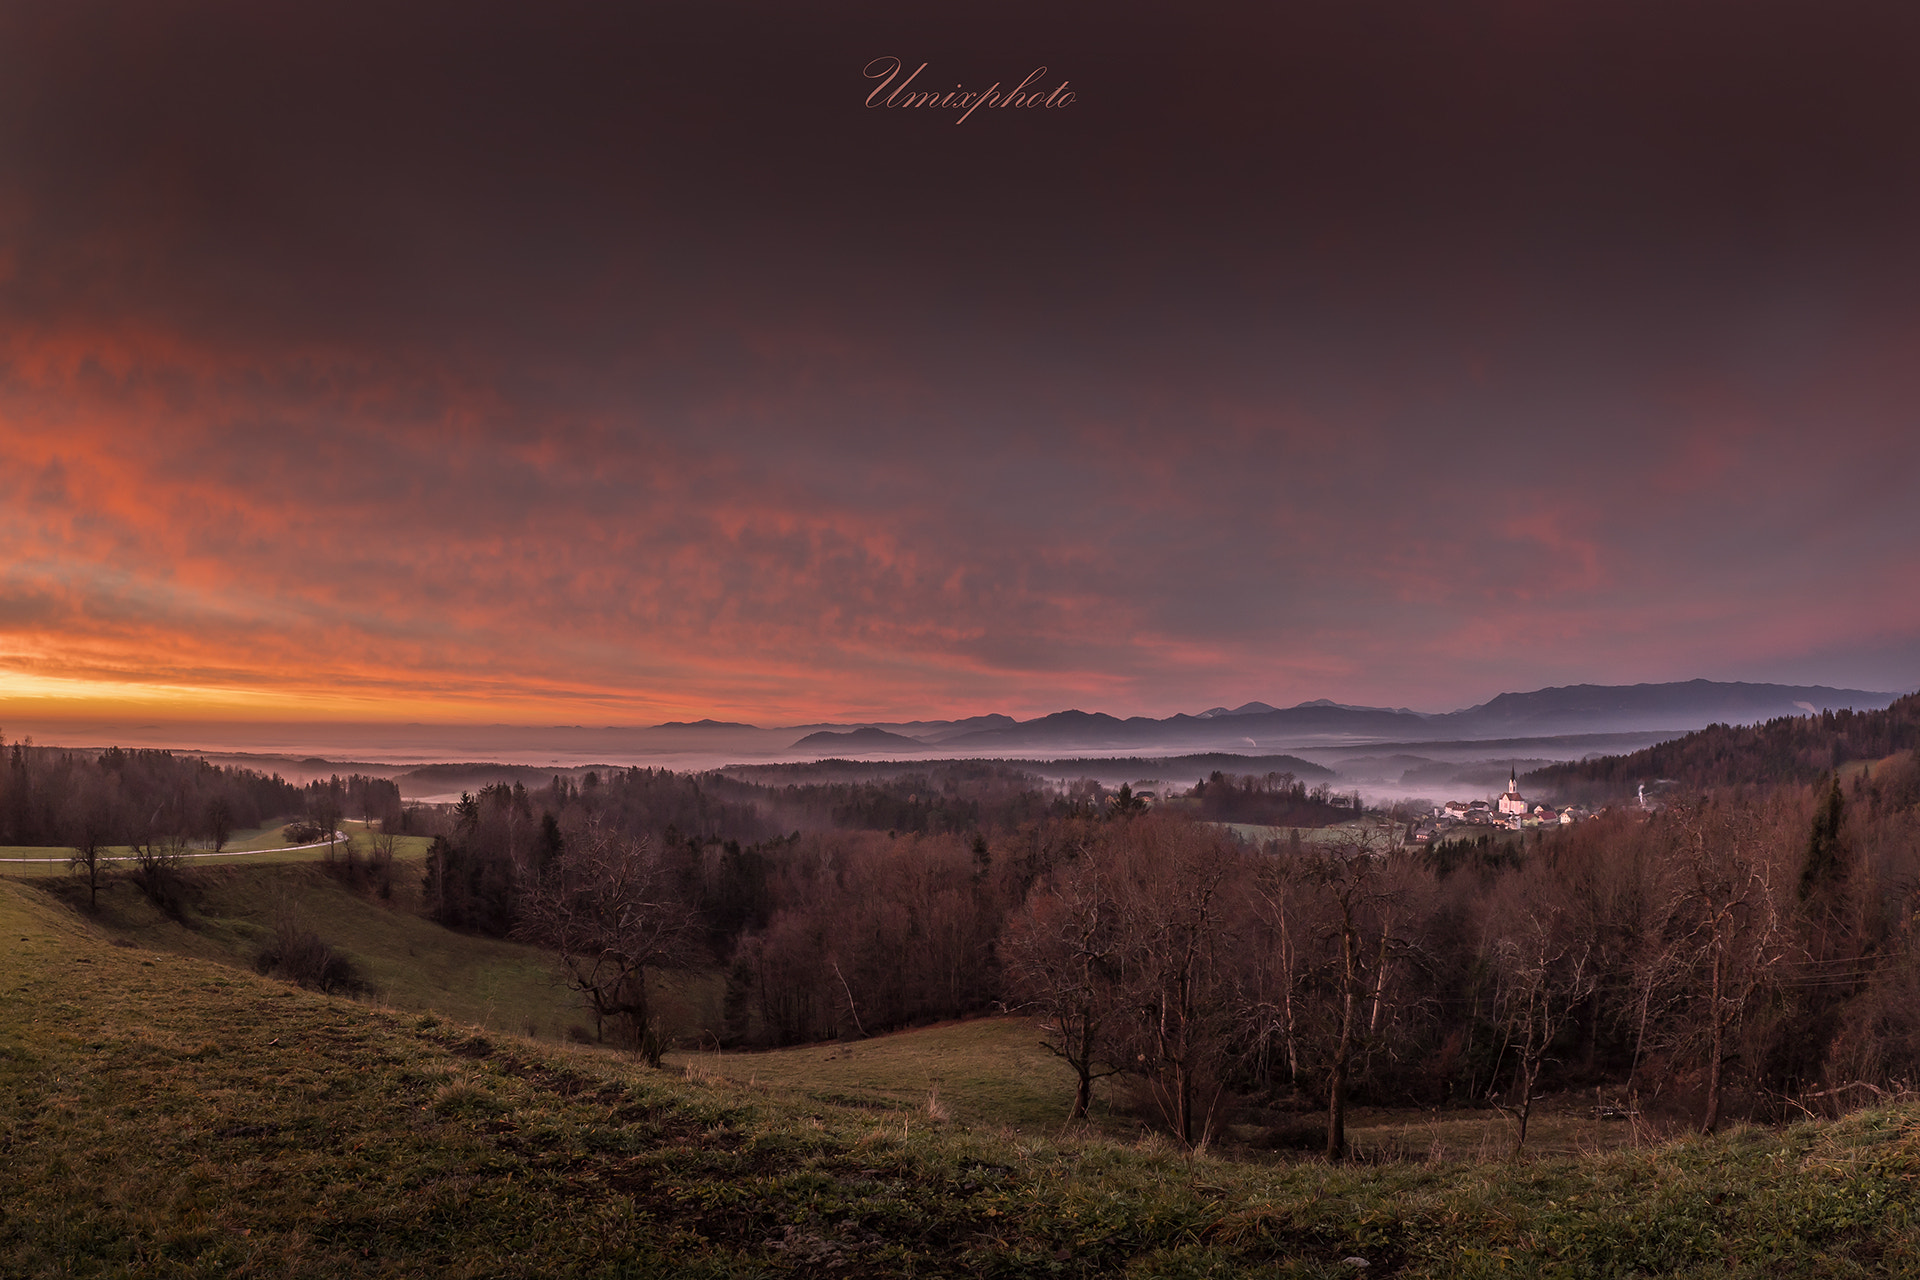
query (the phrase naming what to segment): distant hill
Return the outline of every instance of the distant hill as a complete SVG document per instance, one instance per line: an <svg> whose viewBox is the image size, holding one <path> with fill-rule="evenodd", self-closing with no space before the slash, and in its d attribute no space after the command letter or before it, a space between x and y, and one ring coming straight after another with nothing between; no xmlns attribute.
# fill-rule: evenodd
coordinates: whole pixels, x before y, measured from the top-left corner
<svg viewBox="0 0 1920 1280"><path fill-rule="evenodd" d="M683 729L720 730L752 730L758 727L753 725L739 722L722 722L707 718L692 722L666 722L652 727L661 730Z"/></svg>
<svg viewBox="0 0 1920 1280"><path fill-rule="evenodd" d="M732 765L718 771L728 776L765 785L877 780L924 773L936 779L950 777L972 783L993 779L1024 787L1041 785L1046 779L1091 778L1113 787L1124 781L1137 784L1150 780L1183 786L1216 770L1241 775L1290 774L1309 783L1330 782L1337 777L1335 771L1297 756L1210 753L1179 756L1133 756L1002 758L920 756L915 759L861 760L826 758L804 761Z"/></svg>
<svg viewBox="0 0 1920 1280"><path fill-rule="evenodd" d="M1095 777L1140 778L1155 776L1203 776L1216 770L1242 775L1257 775L1289 773L1299 780L1330 781L1337 776L1334 770L1291 754L1248 755L1236 753L1202 753L1176 756L1146 757L1142 756L1069 758L1046 760L1015 760L1007 763L1055 775L1073 772Z"/></svg>
<svg viewBox="0 0 1920 1280"><path fill-rule="evenodd" d="M1580 685L1548 688L1525 693L1504 693L1476 707L1432 718L1438 724L1471 728L1478 734L1605 732L1629 729L1694 729L1717 723L1746 724L1828 710L1885 708L1896 694L1819 686L1793 686L1695 680L1683 682L1621 686Z"/></svg>
<svg viewBox="0 0 1920 1280"><path fill-rule="evenodd" d="M609 774L621 771L619 766L536 766L504 763L466 762L424 765L396 773L393 779L404 798L411 800L432 796L447 796L462 792L476 792L494 784L521 785L531 789L547 786L556 776L576 780L591 770Z"/></svg>
<svg viewBox="0 0 1920 1280"><path fill-rule="evenodd" d="M868 727L847 732L821 731L809 734L792 744L793 750L860 751L888 750L893 751L923 751L928 745L918 739L876 728Z"/></svg>
<svg viewBox="0 0 1920 1280"><path fill-rule="evenodd" d="M1011 727L1018 723L1013 717L998 713L970 717L955 721L925 721L900 724L883 724L876 727L907 734L929 743L937 743L963 734Z"/></svg>
<svg viewBox="0 0 1920 1280"><path fill-rule="evenodd" d="M1281 710L1225 712L1208 716L1178 714L1164 719L1132 717L1126 719L1078 710L1064 711L997 730L969 733L943 740L941 746L972 749L991 748L1016 752L1048 748L1076 751L1124 749L1158 753L1179 750L1264 749L1295 740L1312 737L1417 739L1432 736L1429 718L1412 713L1309 705Z"/></svg>
<svg viewBox="0 0 1920 1280"><path fill-rule="evenodd" d="M1313 700L1278 709L1259 701L1159 719L1070 710L1020 722L940 736L940 747L1008 752L1124 750L1155 754L1197 750L1262 751L1320 742L1403 742L1498 739L1655 731L1682 733L1717 723L1750 723L1828 709L1883 709L1896 695L1859 690L1696 680L1628 686L1580 685L1502 694L1481 705L1441 714Z"/></svg>
<svg viewBox="0 0 1920 1280"><path fill-rule="evenodd" d="M1920 746L1920 693L1900 697L1885 709L1824 711L1817 715L1774 718L1758 725L1715 725L1631 754L1550 766L1527 774L1524 783L1567 800L1616 799L1633 793L1640 783L1672 780L1694 788L1812 782L1820 773L1852 760L1873 760Z"/></svg>

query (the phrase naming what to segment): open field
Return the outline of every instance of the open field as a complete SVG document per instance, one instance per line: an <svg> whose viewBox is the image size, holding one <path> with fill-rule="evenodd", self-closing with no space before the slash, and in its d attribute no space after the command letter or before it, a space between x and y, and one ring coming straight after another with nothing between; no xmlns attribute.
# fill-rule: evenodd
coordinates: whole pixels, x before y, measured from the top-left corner
<svg viewBox="0 0 1920 1280"><path fill-rule="evenodd" d="M743 1086L805 1106L820 1103L911 1113L935 1108L961 1124L1003 1127L1024 1135L1062 1135L1075 1083L1071 1068L1041 1047L1041 1033L1028 1017L995 1017L952 1023L856 1041L748 1053L673 1052L665 1063L694 1079ZM1354 1106L1348 1112L1348 1138L1360 1160L1475 1160L1506 1157L1513 1139L1512 1121L1494 1109L1427 1110ZM1656 1140L1677 1127L1649 1120L1636 1124L1594 1118L1593 1095L1543 1097L1537 1100L1526 1147L1530 1157L1594 1154ZM1285 1112L1260 1111L1230 1118L1225 1149L1248 1153L1280 1144L1294 1155L1313 1155L1324 1148L1325 1112L1308 1109ZM1078 1130L1131 1141L1144 1133L1139 1114L1115 1103L1120 1083L1110 1078L1097 1084L1090 1120Z"/></svg>
<svg viewBox="0 0 1920 1280"><path fill-rule="evenodd" d="M1008 1127L1028 1134L1060 1131L1074 1088L1072 1070L1040 1047L1040 1036L1029 1018L1006 1017L974 1020L840 1044L813 1045L758 1053L671 1053L665 1061L694 1078L752 1087L787 1097L796 1104L823 1103L909 1113L933 1106L960 1123ZM1119 1133L1138 1128L1133 1122L1111 1119L1111 1110L1097 1101L1095 1122L1109 1121Z"/></svg>
<svg viewBox="0 0 1920 1280"><path fill-rule="evenodd" d="M1261 845L1271 842L1287 843L1296 834L1303 844L1334 844L1371 837L1385 841L1392 837L1394 824L1368 817L1319 827L1295 827L1245 823L1223 823L1215 824L1233 832L1239 838L1252 844Z"/></svg>
<svg viewBox="0 0 1920 1280"><path fill-rule="evenodd" d="M219 853L195 844L186 857L193 867L260 863L273 864L323 861L329 852L325 843L288 846L282 834L282 824L236 832ZM61 876L67 874L71 848L44 846L0 846L0 875L27 876ZM340 828L363 853L367 847L366 823L344 820ZM401 837L399 852L417 858L423 856L429 842L423 837ZM130 862L134 852L126 846L108 846L105 857L115 864Z"/></svg>
<svg viewBox="0 0 1920 1280"><path fill-rule="evenodd" d="M211 859L188 864L192 903L180 921L162 913L120 872L104 888L89 922L117 944L184 954L249 970L284 913L344 953L364 980L366 1000L408 1011L438 1013L467 1025L554 1040L590 1033L592 1024L577 995L559 984L553 957L536 947L444 929L421 914L421 888L426 840L404 837L395 861L389 899L349 888L327 872L323 850L285 850L240 860ZM717 974L662 975L653 983L657 1010L668 1035L692 1035L695 1027L716 1022L724 982ZM77 907L86 893L62 868L28 870L24 875ZM21 876L18 865L0 866L0 876Z"/></svg>
<svg viewBox="0 0 1920 1280"><path fill-rule="evenodd" d="M1868 1275L1920 1267L1913 1189L1920 1176L1920 1113L1897 1109L1777 1132L1759 1129L1583 1158L1501 1162L1399 1161L1348 1167L1181 1157L1156 1140L1126 1143L1095 1135L1032 1137L913 1110L836 1105L650 1072L607 1052L524 1040L308 993L193 957L112 944L102 930L29 886L0 880L0 1274L605 1275L1353 1276L1362 1257L1370 1275Z"/></svg>
<svg viewBox="0 0 1920 1280"><path fill-rule="evenodd" d="M284 913L343 952L366 980L369 1000L415 1011L435 1011L468 1024L558 1039L581 1018L576 999L556 985L552 958L534 947L451 932L406 909L416 902L420 865L418 855L396 860L394 905L343 887L311 856L292 861L230 865L195 863L190 872L195 899L182 923L152 906L128 880L118 878L102 889L99 910L88 922L111 941L149 951L166 951L249 969ZM69 902L84 903L85 891L70 882L45 882Z"/></svg>

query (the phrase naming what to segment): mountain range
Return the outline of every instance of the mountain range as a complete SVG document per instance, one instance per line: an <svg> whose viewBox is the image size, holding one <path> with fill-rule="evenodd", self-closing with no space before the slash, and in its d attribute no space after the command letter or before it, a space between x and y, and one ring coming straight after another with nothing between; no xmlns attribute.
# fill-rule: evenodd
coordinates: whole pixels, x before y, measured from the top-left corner
<svg viewBox="0 0 1920 1280"><path fill-rule="evenodd" d="M1300 755L1335 768L1345 780L1371 786L1420 786L1439 765L1448 783L1462 769L1525 767L1634 751L1716 723L1751 724L1828 709L1879 710L1896 695L1854 689L1698 681L1626 686L1581 685L1502 694L1474 707L1438 713L1314 700L1283 708L1256 701L1156 719L1069 710L1022 721L1001 713L957 719L760 726L710 720L645 726L409 725L334 723L265 727L255 724L66 726L53 743L78 748L114 745L181 750L302 780L355 771L389 776L418 766L453 761L491 761L552 771L617 767L652 767L695 771L748 763L833 758L901 761L946 757L1052 760L1084 758ZM46 741L42 726L26 727Z"/></svg>
<svg viewBox="0 0 1920 1280"><path fill-rule="evenodd" d="M1259 701L1159 719L1067 710L1021 722L999 714L962 720L796 726L806 734L791 745L794 750L913 752L933 748L970 754L989 751L1260 749L1316 743L1331 745L1371 741L1411 743L1632 732L1687 732L1715 723L1750 723L1847 707L1860 710L1885 708L1898 694L1828 687L1694 681L1624 686L1578 685L1502 694L1482 704L1445 714L1345 704L1319 699L1280 709Z"/></svg>

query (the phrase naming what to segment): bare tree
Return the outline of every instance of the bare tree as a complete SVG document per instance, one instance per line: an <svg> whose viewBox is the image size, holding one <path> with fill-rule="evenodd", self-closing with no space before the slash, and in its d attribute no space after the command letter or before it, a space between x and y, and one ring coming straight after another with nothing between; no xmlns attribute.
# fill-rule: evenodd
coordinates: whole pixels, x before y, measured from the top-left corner
<svg viewBox="0 0 1920 1280"><path fill-rule="evenodd" d="M1379 1030L1386 993L1385 968L1392 944L1396 918L1393 908L1400 894L1387 876L1390 837L1378 828L1356 824L1343 830L1337 838L1302 852L1296 872L1320 900L1337 954L1330 986L1333 994L1332 1049L1327 1066L1328 1123L1326 1152L1328 1160L1341 1161L1348 1153L1345 1131L1346 1105L1355 1056L1364 1037ZM1370 1005L1363 1030L1359 1005L1365 999Z"/></svg>
<svg viewBox="0 0 1920 1280"><path fill-rule="evenodd" d="M232 803L223 795L216 795L208 802L205 813L205 828L213 852L220 852L231 837L234 821Z"/></svg>
<svg viewBox="0 0 1920 1280"><path fill-rule="evenodd" d="M392 871L398 847L397 821L394 815L390 814L378 820L378 825L371 832L371 845L369 857L369 869L379 895L383 898L390 898L392 891Z"/></svg>
<svg viewBox="0 0 1920 1280"><path fill-rule="evenodd" d="M1299 1084L1306 980L1312 959L1303 943L1304 916L1303 899L1307 892L1299 882L1295 865L1289 858L1277 857L1262 861L1255 869L1249 903L1257 945L1244 959L1240 1014L1255 1077L1270 1088L1274 1075L1275 1044L1289 1085Z"/></svg>
<svg viewBox="0 0 1920 1280"><path fill-rule="evenodd" d="M334 848L340 835L339 826L346 810L338 777L325 784L314 783L309 790L308 812L314 824L319 828L328 846L326 860L331 863L334 856Z"/></svg>
<svg viewBox="0 0 1920 1280"><path fill-rule="evenodd" d="M1010 989L1021 1004L1042 1016L1043 1047L1066 1062L1076 1073L1076 1091L1068 1119L1084 1119L1088 1112L1094 1080L1120 1072L1107 1045L1106 1034L1114 1017L1123 942L1119 908L1114 898L1102 850L1087 847L1078 859L1049 875L1030 892L1027 902L1011 921L1001 949Z"/></svg>
<svg viewBox="0 0 1920 1280"><path fill-rule="evenodd" d="M1551 1050L1576 1009L1593 995L1597 983L1591 945L1576 936L1562 887L1552 870L1536 862L1511 879L1495 909L1495 934L1488 958L1496 980L1495 1010L1504 1025L1515 1060L1511 1114L1515 1120L1514 1153L1523 1149L1538 1082Z"/></svg>
<svg viewBox="0 0 1920 1280"><path fill-rule="evenodd" d="M98 890L108 877L109 844L119 824L118 796L112 779L87 770L75 771L72 787L65 804L64 824L70 849L69 868L86 879L89 891L89 908L97 909Z"/></svg>
<svg viewBox="0 0 1920 1280"><path fill-rule="evenodd" d="M1718 1122L1730 1049L1749 1017L1765 985L1786 960L1788 939L1775 881L1783 878L1772 865L1752 813L1694 810L1681 812L1678 853L1683 870L1675 917L1687 930L1678 938L1679 951L1693 961L1705 1025L1707 1095L1700 1125L1702 1132L1711 1132Z"/></svg>
<svg viewBox="0 0 1920 1280"><path fill-rule="evenodd" d="M582 994L602 1025L612 1020L625 1043L651 1065L658 1066L664 1045L653 1019L647 986L648 970L680 963L698 935L696 912L674 892L671 877L654 844L593 831L568 846L545 876L531 885L524 901L519 936L557 951L568 985Z"/></svg>
<svg viewBox="0 0 1920 1280"><path fill-rule="evenodd" d="M152 904L177 919L184 913L188 887L184 869L187 850L183 840L177 836L149 834L133 845L133 880Z"/></svg>
<svg viewBox="0 0 1920 1280"><path fill-rule="evenodd" d="M1206 1143L1220 1092L1227 1016L1222 956L1226 949L1227 914L1223 891L1234 868L1234 854L1217 833L1188 823L1134 821L1120 847L1123 857L1120 899L1128 945L1128 991L1136 1017L1134 1060L1170 1128L1185 1146ZM1213 1086L1202 1112L1200 1094Z"/></svg>

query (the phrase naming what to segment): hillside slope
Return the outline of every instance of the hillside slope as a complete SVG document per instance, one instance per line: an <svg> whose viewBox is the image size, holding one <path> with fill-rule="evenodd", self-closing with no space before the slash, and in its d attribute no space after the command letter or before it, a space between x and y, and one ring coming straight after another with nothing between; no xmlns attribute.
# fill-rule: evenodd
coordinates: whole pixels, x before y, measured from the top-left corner
<svg viewBox="0 0 1920 1280"><path fill-rule="evenodd" d="M1096 1140L1016 1141L905 1111L782 1106L750 1090L694 1085L593 1051L563 1049L329 999L192 958L117 946L40 891L0 880L0 1273L11 1275L893 1275L1352 1275L1348 1257L1366 1258L1372 1275L1714 1274L1763 1276L1896 1272L1920 1267L1920 1235L1908 1207L1920 1166L1920 1111L1894 1110L1779 1133L1757 1130L1592 1159L1516 1165L1254 1166Z"/></svg>
<svg viewBox="0 0 1920 1280"><path fill-rule="evenodd" d="M1667 779L1695 788L1811 782L1821 773L1851 761L1876 760L1920 746L1920 693L1905 695L1881 710L1824 712L1818 715L1777 718L1755 725L1715 725L1634 753L1550 766L1527 774L1523 781L1530 789L1543 790L1566 799L1603 800L1631 794L1639 783Z"/></svg>

